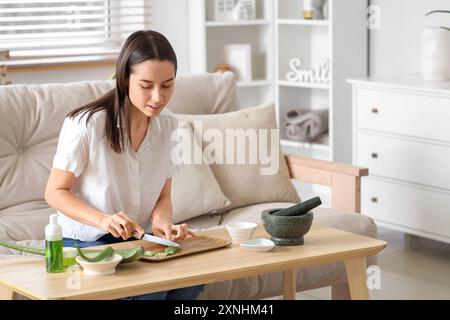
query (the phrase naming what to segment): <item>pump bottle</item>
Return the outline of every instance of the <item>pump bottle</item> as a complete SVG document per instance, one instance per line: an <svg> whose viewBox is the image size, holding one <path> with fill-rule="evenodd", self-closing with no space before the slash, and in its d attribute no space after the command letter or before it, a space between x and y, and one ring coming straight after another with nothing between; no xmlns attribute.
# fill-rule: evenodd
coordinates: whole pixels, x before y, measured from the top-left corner
<svg viewBox="0 0 450 320"><path fill-rule="evenodd" d="M58 214L51 214L49 224L45 228L45 240L46 262L46 268L47 272L52 273L64 272L63 261L63 244L62 229L58 222Z"/></svg>

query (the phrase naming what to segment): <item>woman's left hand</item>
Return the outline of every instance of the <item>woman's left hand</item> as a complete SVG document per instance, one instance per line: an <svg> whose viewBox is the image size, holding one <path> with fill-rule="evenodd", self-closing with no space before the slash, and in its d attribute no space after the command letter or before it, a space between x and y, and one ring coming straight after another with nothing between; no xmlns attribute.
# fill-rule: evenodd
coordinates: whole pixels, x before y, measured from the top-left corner
<svg viewBox="0 0 450 320"><path fill-rule="evenodd" d="M152 230L154 235L165 238L171 241L176 241L174 242L182 241L189 235L195 236L195 234L187 228L187 224L183 223L184 224L174 225L169 220L158 217L154 217L152 224Z"/></svg>
<svg viewBox="0 0 450 320"><path fill-rule="evenodd" d="M174 236L173 241L177 242L182 241L189 235L195 237L195 234L190 230L188 228L186 223L182 223L184 224L174 225L172 225L172 233Z"/></svg>

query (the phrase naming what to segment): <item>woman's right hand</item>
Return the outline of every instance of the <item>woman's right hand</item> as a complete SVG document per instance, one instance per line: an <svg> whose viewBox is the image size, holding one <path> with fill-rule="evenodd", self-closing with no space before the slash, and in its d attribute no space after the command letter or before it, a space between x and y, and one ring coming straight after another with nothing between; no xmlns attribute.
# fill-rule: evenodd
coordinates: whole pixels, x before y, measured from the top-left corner
<svg viewBox="0 0 450 320"><path fill-rule="evenodd" d="M144 234L145 230L138 224L130 218L129 218L127 214L121 211L113 215L107 215L102 219L100 228L110 233L117 238L122 237L124 241L132 236L133 231L137 231L140 234Z"/></svg>

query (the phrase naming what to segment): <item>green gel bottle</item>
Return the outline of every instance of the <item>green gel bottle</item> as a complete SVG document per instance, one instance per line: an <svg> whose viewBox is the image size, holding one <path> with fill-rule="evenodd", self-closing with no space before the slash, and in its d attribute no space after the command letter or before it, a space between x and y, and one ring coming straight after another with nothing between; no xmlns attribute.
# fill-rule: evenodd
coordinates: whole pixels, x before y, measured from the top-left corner
<svg viewBox="0 0 450 320"><path fill-rule="evenodd" d="M65 270L63 263L63 244L62 229L58 222L58 214L50 214L50 220L49 224L45 228L45 238L46 260L46 268L47 272L52 273L64 272Z"/></svg>

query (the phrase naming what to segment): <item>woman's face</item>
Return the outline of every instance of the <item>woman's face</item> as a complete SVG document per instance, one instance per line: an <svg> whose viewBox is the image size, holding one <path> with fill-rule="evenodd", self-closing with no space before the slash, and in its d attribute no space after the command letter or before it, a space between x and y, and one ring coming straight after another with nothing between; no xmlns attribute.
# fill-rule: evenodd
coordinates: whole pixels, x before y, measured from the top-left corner
<svg viewBox="0 0 450 320"><path fill-rule="evenodd" d="M139 110L148 117L157 116L167 104L170 99L174 89L175 81L175 69L172 62L166 60L162 61L156 60L146 60L134 66L129 81L129 97L132 104Z"/></svg>

